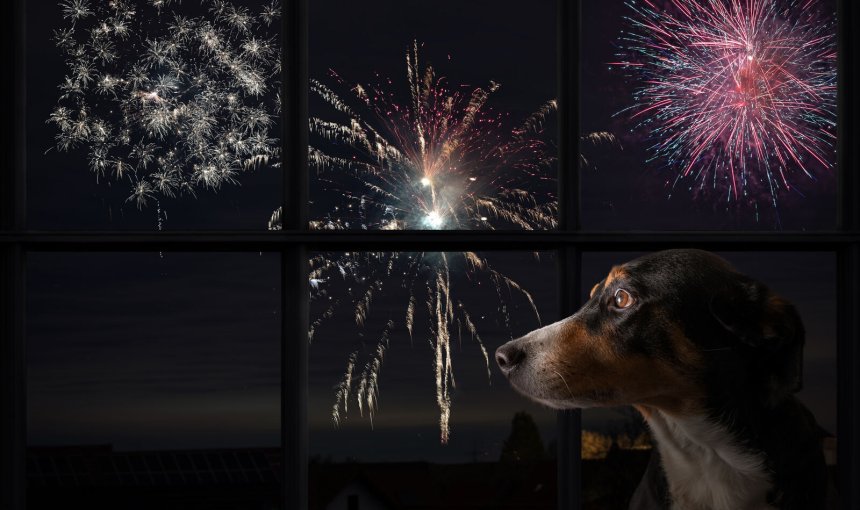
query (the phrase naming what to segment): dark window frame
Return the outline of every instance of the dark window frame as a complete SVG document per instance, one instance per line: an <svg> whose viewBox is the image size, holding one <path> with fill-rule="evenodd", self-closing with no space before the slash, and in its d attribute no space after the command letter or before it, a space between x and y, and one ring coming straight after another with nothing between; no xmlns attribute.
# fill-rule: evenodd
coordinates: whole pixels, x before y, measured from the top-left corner
<svg viewBox="0 0 860 510"><path fill-rule="evenodd" d="M843 0L837 4L839 52L838 57L838 229L828 232L591 232L580 230L578 161L579 1L558 0L559 177L560 229L554 232L321 232L308 230L307 116L308 0L284 0L284 110L291 113L284 118L283 154L287 155L283 167L301 170L287 173L284 179L284 230L273 232L115 232L31 231L26 224L26 153L25 0L15 0L2 3L2 55L4 63L0 168L0 455L0 507L11 510L25 510L26 378L24 317L26 253L44 251L274 251L282 254L282 296L284 312L282 327L282 432L284 459L284 508L307 508L307 342L303 342L308 326L307 279L307 254L309 250L369 249L380 250L524 250L547 249L559 251L561 314L571 313L579 306L582 251L640 251L680 246L729 251L831 251L837 253L838 339L838 466L842 508L860 508L860 455L860 237L860 148L855 122L860 122L857 97L846 92L860 87L858 72L858 35L843 27L860 26L860 5ZM580 508L580 412L559 412L558 509Z"/></svg>

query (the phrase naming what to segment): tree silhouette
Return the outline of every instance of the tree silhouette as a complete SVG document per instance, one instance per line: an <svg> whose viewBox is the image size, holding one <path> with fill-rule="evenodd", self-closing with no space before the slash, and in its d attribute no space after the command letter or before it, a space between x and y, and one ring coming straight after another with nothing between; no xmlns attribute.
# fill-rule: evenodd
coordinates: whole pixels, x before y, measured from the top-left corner
<svg viewBox="0 0 860 510"><path fill-rule="evenodd" d="M537 426L532 416L525 412L519 412L514 415L512 422L511 432L508 438L504 441L500 459L501 462L528 462L537 461L543 459L545 455L544 446Z"/></svg>

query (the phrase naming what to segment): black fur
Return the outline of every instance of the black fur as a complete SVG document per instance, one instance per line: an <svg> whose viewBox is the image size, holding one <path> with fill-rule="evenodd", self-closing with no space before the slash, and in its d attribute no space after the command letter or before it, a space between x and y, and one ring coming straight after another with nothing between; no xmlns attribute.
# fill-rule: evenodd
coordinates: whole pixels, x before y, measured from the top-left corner
<svg viewBox="0 0 860 510"><path fill-rule="evenodd" d="M768 497L770 504L781 509L807 509L826 508L827 477L822 448L823 432L812 415L792 394L800 388L804 329L799 315L792 305L776 299L765 286L733 270L725 261L710 253L690 250L673 250L644 257L624 267L635 285L647 288L645 301L659 301L672 320L683 325L684 332L704 356L705 368L700 377L707 394L706 406L712 420L726 427L740 444L753 451L763 452L775 486ZM644 482L656 483L656 489L667 490L656 474L648 472ZM668 501L659 491L652 500L652 504ZM643 340L647 346L653 342L654 335L648 331ZM659 469L659 464L652 464L650 470Z"/></svg>
<svg viewBox="0 0 860 510"><path fill-rule="evenodd" d="M579 314L586 327L595 334L603 331L618 354L637 353L680 363L673 354L668 327L680 324L684 333L704 359L704 368L679 367L705 388L707 410L712 420L727 428L739 444L752 451L763 452L775 486L768 497L770 504L781 509L826 509L827 475L822 449L823 432L812 415L793 395L800 387L804 329L799 315L792 305L775 297L765 286L737 272L724 260L710 253L696 250L670 250L646 256L624 265L622 275L609 283L601 282ZM668 493L657 450L631 505L631 509L668 508ZM620 312L607 305L619 286L631 291L638 297L633 309Z"/></svg>

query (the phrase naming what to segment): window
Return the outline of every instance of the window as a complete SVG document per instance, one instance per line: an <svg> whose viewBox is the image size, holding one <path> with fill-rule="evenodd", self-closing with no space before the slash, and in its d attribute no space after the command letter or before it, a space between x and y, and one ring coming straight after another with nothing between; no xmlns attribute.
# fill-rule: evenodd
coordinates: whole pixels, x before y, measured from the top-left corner
<svg viewBox="0 0 860 510"><path fill-rule="evenodd" d="M796 1L769 0L735 3L713 0L656 4L617 1L581 3L584 23L580 35L580 120L584 133L605 133L611 140L593 139L583 151L589 162L582 168L583 224L587 229L640 230L832 230L836 225L837 131L844 118L837 119L837 17L836 0L820 0L800 6Z"/></svg>
<svg viewBox="0 0 860 510"><path fill-rule="evenodd" d="M282 206L282 156L278 140L281 129L278 107L281 78L281 39L277 11L271 2L258 0L242 4L217 6L191 2L57 2L52 5L26 5L27 79L26 119L28 176L28 227L41 230L265 230L273 211Z"/></svg>
<svg viewBox="0 0 860 510"><path fill-rule="evenodd" d="M860 188L857 176L856 100L847 92L856 88L857 35L844 28L857 24L857 9L848 2L836 2L838 101L833 179L812 209L785 218L783 230L771 230L772 222L706 222L673 201L658 222L644 221L649 204L628 200L607 217L600 194L622 202L631 193L613 195L611 176L581 168L580 153L602 173L613 165L588 152L596 146L583 134L605 130L594 111L606 97L589 81L603 71L605 49L587 50L614 40L616 32L600 20L625 7L620 3L556 2L556 71L541 75L541 83L557 78L557 139L549 142L557 159L557 224L550 228L480 230L481 215L469 215L460 229L438 230L432 208L400 230L383 229L381 220L365 229L309 229L340 198L318 198L319 184L309 170L314 161L304 148L315 143L307 125L322 105L314 103L311 79L327 64L312 57L323 42L317 24L340 9L351 16L335 22L360 31L360 2L326 3L326 10L307 0L285 1L282 16L274 21L266 39L281 50L279 73L280 109L268 128L280 144L266 166L254 151L245 157L261 163L243 174L245 194L226 187L214 198L204 189L191 204L168 198L145 209L124 200L133 194L86 172L93 159L79 146L75 157L48 152L54 132L41 124L56 105L54 82L63 76L49 28L69 23L53 5L39 7L20 0L3 5L3 56L11 72L4 73L3 170L0 174L0 304L2 308L0 347L0 439L3 455L0 470L0 504L6 509L23 510L36 501L26 495L30 475L61 484L101 471L122 482L259 478L280 495L274 508L306 508L313 503L316 466L307 462L322 449L315 446L314 411L328 400L324 390L316 391L315 354L306 342L312 304L308 297L309 260L313 253L403 253L476 251L489 258L514 258L536 251L553 253L543 270L558 275L558 315L568 315L577 309L592 253L640 252L672 247L697 247L751 258L773 253L775 259L824 252L836 283L826 313L835 313L836 413L839 487L845 509L860 505L858 442L860 324L855 312L860 306ZM265 291L267 311L278 293L280 345L267 344L279 374L280 416L267 422L280 429L275 452L190 452L177 448L170 454L97 451L27 452L27 429L59 411L57 400L39 400L39 370L27 375L27 360L38 361L38 352L28 352L27 341L45 334L43 322L28 322L38 311L39 288L97 272L96 257L119 261L141 256L183 260L199 273L214 269L227 251L238 257L254 257L255 282L276 278ZM546 417L536 417L538 430L556 438L555 503L559 508L585 508L589 482L580 439L591 418L573 411L558 413L553 428ZM345 507L371 507L387 497L357 477L334 491ZM449 39L442 28L402 37L401 63L414 37L422 36L434 63L446 64ZM503 8L512 14L546 8L546 2L488 2L488 12ZM172 4L193 21L197 2L143 2L154 20L161 4ZM243 18L240 8L231 14L235 26L226 36L238 37ZM462 13L478 27L485 22L470 6ZM44 279L63 260L72 265L66 273ZM64 295L81 296L93 291L76 283ZM176 295L198 295L209 287L191 285ZM451 47L453 65L469 67L466 60ZM537 109L518 100L516 105L525 116ZM548 59L548 55L525 56L524 65ZM396 77L405 70L393 63L386 73ZM374 31L395 34L399 27L374 27ZM274 318L265 318L265 330L272 334ZM386 224L405 219L395 214L385 217ZM542 21L541 41L552 30ZM71 11L87 2L64 2ZM601 97L589 104L586 90ZM278 477L275 490L265 472ZM505 64L509 55L489 55ZM400 9L401 1L378 9ZM349 76L343 79L368 81L366 76ZM708 209L707 218L726 218ZM419 178L415 197L425 192ZM353 62L342 60L337 67L349 68ZM255 507L268 508L266 501L255 501ZM170 79L160 85L170 94ZM552 84L538 95L553 93ZM137 98L157 102L156 95ZM142 274L119 275L138 280ZM143 96L158 91L141 88ZM539 299L554 301L549 292ZM122 298L104 306L119 306Z"/></svg>
<svg viewBox="0 0 860 510"><path fill-rule="evenodd" d="M279 504L280 450L280 326L281 292L277 283L280 270L278 256L270 253L75 253L32 253L28 256L27 315L27 475L29 508L136 506L177 507L190 499L198 509L229 499L274 509Z"/></svg>
<svg viewBox="0 0 860 510"><path fill-rule="evenodd" d="M431 9L416 9L414 5L381 0L358 3L325 0L310 3L309 61L311 80L309 103L311 124L310 189L312 227L334 229L554 229L557 223L555 203L557 169L555 1L539 0L524 10L517 3L436 1ZM344 159L349 161L348 172L342 171Z"/></svg>
<svg viewBox="0 0 860 510"><path fill-rule="evenodd" d="M321 281L311 300L313 338L309 348L309 496L314 509L333 505L352 483L383 496L389 505L406 506L419 502L441 508L457 504L459 498L468 498L471 505L484 507L528 499L532 508L556 508L557 448L555 413L520 396L498 391L508 383L494 366L493 353L502 343L558 318L557 266L554 254L504 251L491 253L433 252L397 253L314 253L311 271L332 261L352 272L356 268L380 267L386 273L392 261L394 278L364 272L341 279L339 267L318 275ZM449 278L443 291L426 288L427 277L441 260L448 261ZM522 291L495 280L497 273L522 283ZM356 313L364 313L368 289L374 292L366 317L356 326ZM467 258L473 255L481 263L466 267ZM444 304L450 296L451 308Z"/></svg>

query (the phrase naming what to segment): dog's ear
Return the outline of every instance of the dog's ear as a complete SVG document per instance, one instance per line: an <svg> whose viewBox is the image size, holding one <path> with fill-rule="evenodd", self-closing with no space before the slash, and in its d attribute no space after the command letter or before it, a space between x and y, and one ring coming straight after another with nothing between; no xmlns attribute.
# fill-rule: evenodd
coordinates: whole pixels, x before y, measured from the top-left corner
<svg viewBox="0 0 860 510"><path fill-rule="evenodd" d="M805 329L799 314L794 306L789 302L774 294L769 294L765 300L761 322L764 342L767 348L773 352L775 370L773 384L775 390L785 394L796 393L802 389L803 350L805 340Z"/></svg>
<svg viewBox="0 0 860 510"><path fill-rule="evenodd" d="M766 286L745 277L739 277L737 282L726 289L725 295L715 295L710 304L710 310L716 321L734 337L741 344L752 348L763 365L759 368L766 371L771 398L778 400L789 394L799 391L802 387L803 346L805 341L805 331L800 315L791 303L771 292Z"/></svg>

